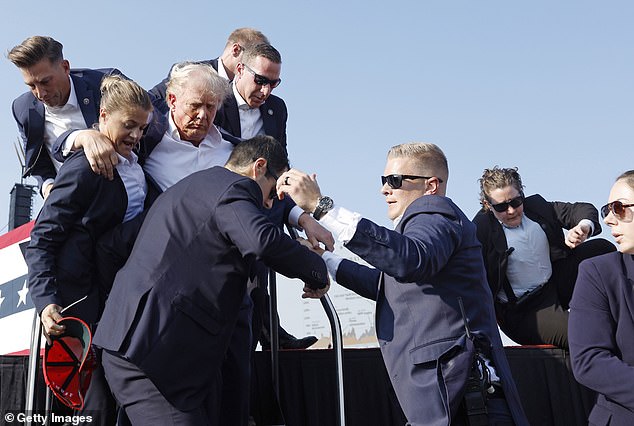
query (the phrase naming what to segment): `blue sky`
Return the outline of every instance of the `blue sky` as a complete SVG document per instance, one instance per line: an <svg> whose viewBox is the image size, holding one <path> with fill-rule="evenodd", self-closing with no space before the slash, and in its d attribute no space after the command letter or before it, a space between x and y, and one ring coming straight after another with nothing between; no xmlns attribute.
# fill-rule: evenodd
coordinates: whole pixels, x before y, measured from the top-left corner
<svg viewBox="0 0 634 426"><path fill-rule="evenodd" d="M66 0L62 4L33 0L28 3L13 1L3 3L0 47L4 53L30 35L50 35L63 43L65 55L73 67L116 67L148 89L165 77L172 63L187 59L208 59L220 55L228 34L237 27L252 26L262 30L283 55L282 84L273 92L285 99L289 109L288 146L294 166L317 174L325 195L379 223L388 225L385 202L379 192L386 152L392 145L414 141L436 142L448 155L450 170L448 194L471 218L479 209L477 180L486 166L518 166L529 194L539 192L548 200L588 201L598 206L604 204L615 176L633 167L632 144L634 133L634 4L628 1L390 1L281 1L253 2L91 1ZM4 56L0 61L0 130L3 148L0 163L0 229L7 223L9 192L20 173L13 147L17 132L10 109L11 101L26 89L18 71Z"/></svg>
<svg viewBox="0 0 634 426"><path fill-rule="evenodd" d="M506 1L314 2L271 1L263 3L194 2L182 10L174 10L180 4L166 1L110 2L107 7L94 2L72 0L52 11L50 2L36 1L25 7L20 1L4 4L0 40L3 53L32 34L50 35L63 43L65 55L73 67L116 67L148 89L165 76L171 64L179 60L216 58L232 29L250 25L263 31L283 55L282 84L273 92L285 99L289 108L288 141L292 163L300 169L317 172L324 194L380 223L387 224L385 205L379 190L386 152L393 144L422 140L438 144L449 157L450 175L448 194L471 218L478 209L478 178L485 166L518 166L528 194L539 192L548 199L567 201L584 200L604 205L612 181L620 172L634 167L632 160L634 65L634 6L629 2L559 1L510 2ZM19 168L12 145L18 133L10 110L11 101L25 90L18 71L4 56L0 62L0 128L4 146L0 160L0 227L7 223L9 191L19 177Z"/></svg>

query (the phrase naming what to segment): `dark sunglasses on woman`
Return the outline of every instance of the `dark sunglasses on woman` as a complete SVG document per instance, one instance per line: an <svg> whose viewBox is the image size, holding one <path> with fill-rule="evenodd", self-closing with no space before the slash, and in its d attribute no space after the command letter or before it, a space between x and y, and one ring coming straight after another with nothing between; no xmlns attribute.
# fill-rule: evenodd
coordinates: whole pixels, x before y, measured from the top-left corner
<svg viewBox="0 0 634 426"><path fill-rule="evenodd" d="M624 204L620 201L616 200L601 207L600 213L601 211L601 217L604 218L611 212L619 219L623 219L625 215L625 209L628 207L632 207L634 204Z"/></svg>

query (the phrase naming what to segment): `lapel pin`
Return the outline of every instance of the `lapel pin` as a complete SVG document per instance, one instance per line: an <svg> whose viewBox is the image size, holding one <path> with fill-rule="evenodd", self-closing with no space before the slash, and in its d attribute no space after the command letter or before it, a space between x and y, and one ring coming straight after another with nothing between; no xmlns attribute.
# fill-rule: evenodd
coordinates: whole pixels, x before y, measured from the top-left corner
<svg viewBox="0 0 634 426"><path fill-rule="evenodd" d="M84 98L83 101L84 105L88 105L90 102L89 98Z"/></svg>
<svg viewBox="0 0 634 426"><path fill-rule="evenodd" d="M272 109L268 109L268 114L272 116L273 114L273 110Z"/></svg>

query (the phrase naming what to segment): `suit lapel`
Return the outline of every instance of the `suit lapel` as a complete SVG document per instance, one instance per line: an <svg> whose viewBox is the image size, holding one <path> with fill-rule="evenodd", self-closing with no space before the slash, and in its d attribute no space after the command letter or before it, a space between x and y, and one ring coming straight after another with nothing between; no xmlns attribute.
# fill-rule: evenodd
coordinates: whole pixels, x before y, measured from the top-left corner
<svg viewBox="0 0 634 426"><path fill-rule="evenodd" d="M264 132L267 135L275 137L277 139L279 139L278 130L276 125L275 114L274 110L265 102L259 108L261 115L263 124Z"/></svg>
<svg viewBox="0 0 634 426"><path fill-rule="evenodd" d="M97 113L95 112L99 109L98 101L95 97L92 88L89 87L84 80L77 76L70 74L73 81L78 104L80 108L87 127L89 128L98 121Z"/></svg>
<svg viewBox="0 0 634 426"><path fill-rule="evenodd" d="M492 241L496 251L503 252L507 250L507 246L506 237L503 230L502 226L492 213L489 213L491 218L492 236Z"/></svg>
<svg viewBox="0 0 634 426"><path fill-rule="evenodd" d="M239 112L237 102L233 95L229 96L225 102L225 115L226 119L225 124L225 129L231 134L235 136L241 137L241 130Z"/></svg>
<svg viewBox="0 0 634 426"><path fill-rule="evenodd" d="M45 113L43 104L34 98L33 104L29 109L29 115L28 120L29 126L28 131L27 138L31 143L39 146L43 140L43 136L45 123L45 119L44 115Z"/></svg>

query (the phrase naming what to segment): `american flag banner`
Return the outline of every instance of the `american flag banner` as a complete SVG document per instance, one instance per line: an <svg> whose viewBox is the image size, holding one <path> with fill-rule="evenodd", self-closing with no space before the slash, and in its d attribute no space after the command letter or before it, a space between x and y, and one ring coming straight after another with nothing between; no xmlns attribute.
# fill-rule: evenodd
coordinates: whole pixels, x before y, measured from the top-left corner
<svg viewBox="0 0 634 426"><path fill-rule="evenodd" d="M28 293L27 280L27 267L24 257L24 251L30 239L30 233L34 222L30 222L0 236L0 355L6 355L11 354L15 355L28 353L31 339L31 329L35 312L34 306Z"/></svg>

